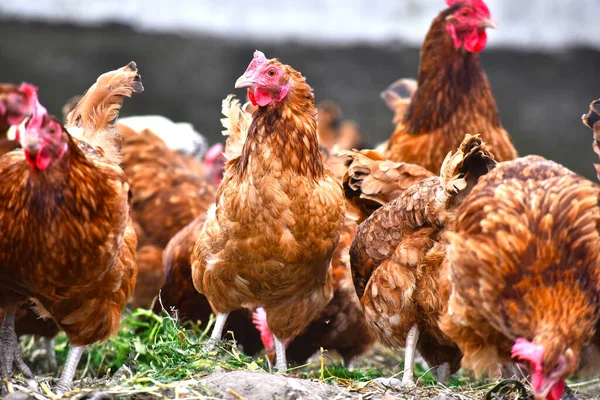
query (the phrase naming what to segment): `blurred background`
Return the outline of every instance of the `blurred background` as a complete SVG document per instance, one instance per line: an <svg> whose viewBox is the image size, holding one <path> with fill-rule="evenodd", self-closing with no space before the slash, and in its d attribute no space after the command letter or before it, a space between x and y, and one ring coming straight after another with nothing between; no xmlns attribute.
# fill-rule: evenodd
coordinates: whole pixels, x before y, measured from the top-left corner
<svg viewBox="0 0 600 400"><path fill-rule="evenodd" d="M442 0L256 0L245 2L234 0L26 0L0 3L0 81L13 82L29 81L39 86L41 102L57 116L67 99L86 90L101 73L120 67L133 60L138 63L146 91L125 104L123 115L160 114L173 120L190 122L213 143L221 140L220 112L221 100L229 93L234 93L233 83L245 70L255 49L261 49L269 57L278 57L304 74L315 91L316 100L332 99L341 106L345 118L355 120L359 124L368 144L373 145L388 138L393 131L392 116L378 94L399 77L416 77L421 43L432 21L445 4ZM553 159L590 178L596 177L591 163L597 160L591 148L592 132L581 124L580 117L593 99L600 97L600 36L595 18L600 12L600 0L487 0L492 16L500 25L499 31L489 31L488 47L481 53L482 63L492 85L504 126L512 136L520 155L535 153Z"/></svg>

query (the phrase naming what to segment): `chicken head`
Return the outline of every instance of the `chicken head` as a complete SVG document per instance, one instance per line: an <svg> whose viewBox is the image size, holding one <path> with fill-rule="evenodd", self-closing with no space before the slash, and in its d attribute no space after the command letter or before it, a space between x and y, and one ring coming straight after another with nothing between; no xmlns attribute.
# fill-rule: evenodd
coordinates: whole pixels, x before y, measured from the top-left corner
<svg viewBox="0 0 600 400"><path fill-rule="evenodd" d="M457 49L463 48L469 52L479 52L483 50L487 42L486 28L497 29L497 23L491 17L490 12L486 4L481 0L471 0L467 1L459 0L446 0L446 3L450 6L457 4L458 9L447 17L446 29L453 40L454 44Z"/></svg>
<svg viewBox="0 0 600 400"><path fill-rule="evenodd" d="M530 366L529 372L532 386L535 392L534 398L537 400L560 400L565 389L566 385L565 379L575 373L578 365L578 361L573 350L569 348L562 354L553 355L553 353L545 351L544 346L540 344L536 344L522 338L518 338L512 347L511 357L528 362Z"/></svg>
<svg viewBox="0 0 600 400"><path fill-rule="evenodd" d="M19 140L20 129L23 129L25 120L32 117L37 111L43 111L39 107L44 108L39 104L37 90L38 88L28 83L22 83L17 91L8 92L4 97L4 101L0 102L0 116L5 116L7 123L10 127L6 137L10 140Z"/></svg>
<svg viewBox="0 0 600 400"><path fill-rule="evenodd" d="M38 115L34 114L25 131L21 133L20 142L24 150L26 159L31 168L43 171L55 160L60 160L66 152L68 145L63 134L64 130L62 124L54 117L45 115L41 121Z"/></svg>
<svg viewBox="0 0 600 400"><path fill-rule="evenodd" d="M248 88L248 96L253 105L263 107L273 103L281 102L286 96L290 89L290 75L285 67L275 59L268 60L261 51L255 50L253 58L246 71L235 83L235 88Z"/></svg>

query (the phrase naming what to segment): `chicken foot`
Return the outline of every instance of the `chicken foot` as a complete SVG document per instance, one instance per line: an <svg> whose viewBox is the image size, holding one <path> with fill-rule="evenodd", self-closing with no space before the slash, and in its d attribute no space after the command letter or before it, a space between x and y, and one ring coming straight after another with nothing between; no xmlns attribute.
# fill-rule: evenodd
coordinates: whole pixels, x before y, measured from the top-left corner
<svg viewBox="0 0 600 400"><path fill-rule="evenodd" d="M285 372L287 369L286 348L285 344L274 335L273 336L275 344L276 356L276 364L277 372Z"/></svg>
<svg viewBox="0 0 600 400"><path fill-rule="evenodd" d="M415 323L410 329L407 335L405 349L404 366L403 377L401 381L395 378L378 378L374 381L385 387L391 387L389 388L415 386L414 377L414 366L416 354L416 347L419 337L419 332L418 327Z"/></svg>
<svg viewBox="0 0 600 400"><path fill-rule="evenodd" d="M72 390L74 376L75 376L77 366L82 356L85 346L71 346L68 353L67 359L60 378L56 386L56 389L61 395L68 391Z"/></svg>
<svg viewBox="0 0 600 400"><path fill-rule="evenodd" d="M13 367L16 366L19 371L28 379L33 379L34 376L30 369L23 360L20 350L15 329L15 320L16 308L15 308L5 310L5 316L1 326L0 327L0 360L1 372L3 377L9 379L12 377Z"/></svg>

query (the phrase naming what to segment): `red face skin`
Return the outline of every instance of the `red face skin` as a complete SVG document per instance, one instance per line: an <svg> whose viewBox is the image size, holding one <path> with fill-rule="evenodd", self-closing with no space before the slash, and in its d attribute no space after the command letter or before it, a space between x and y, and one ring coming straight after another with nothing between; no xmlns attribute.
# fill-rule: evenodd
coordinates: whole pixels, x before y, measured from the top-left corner
<svg viewBox="0 0 600 400"><path fill-rule="evenodd" d="M65 153L67 148L67 143L63 141L63 128L59 121L52 117L46 115L43 120L42 127L37 127L30 123L26 130L21 136L21 144L24 150L25 156L28 163L33 170L43 171L47 169L53 161L61 159Z"/></svg>
<svg viewBox="0 0 600 400"><path fill-rule="evenodd" d="M463 1L464 5L447 18L446 28L454 43L456 49L464 48L467 52L479 52L483 50L487 42L486 28L497 28L497 24L492 19L487 5L481 0L472 0L468 1ZM458 0L447 0L447 4L450 6L458 2Z"/></svg>
<svg viewBox="0 0 600 400"><path fill-rule="evenodd" d="M531 382L533 388L535 392L535 399L560 400L565 389L566 385L565 378L567 374L568 364L567 358L563 355L559 356L555 367L548 375L544 375L543 368L543 363L544 349L542 345L532 343L524 339L518 338L512 348L512 358L516 358L528 362Z"/></svg>
<svg viewBox="0 0 600 400"><path fill-rule="evenodd" d="M263 107L280 102L285 98L290 89L289 76L285 68L280 63L274 63L267 59L263 53L257 50L252 61L249 65L246 71L236 82L235 88L248 88L248 97L253 105Z"/></svg>

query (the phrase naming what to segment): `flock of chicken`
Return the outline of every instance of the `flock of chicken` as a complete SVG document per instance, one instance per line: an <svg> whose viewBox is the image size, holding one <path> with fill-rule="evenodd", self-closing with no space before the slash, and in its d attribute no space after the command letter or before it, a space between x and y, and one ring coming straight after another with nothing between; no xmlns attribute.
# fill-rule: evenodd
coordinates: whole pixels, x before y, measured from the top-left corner
<svg viewBox="0 0 600 400"><path fill-rule="evenodd" d="M593 370L600 348L600 186L538 155L518 158L508 133L502 128L494 99L477 54L486 47L486 28L496 27L483 0L445 0L448 5L433 22L424 42L417 82L407 79L396 82L381 95L395 112L396 129L388 141L374 150L353 150L361 140L353 123L340 124L339 111L333 103L315 109L313 91L299 72L258 51L234 87L246 89L250 102L244 105L230 95L223 101L225 148L218 144L207 152L203 161L170 148L157 132L176 128L168 120L129 118L116 121L124 98L144 90L135 63L102 75L86 94L66 103L64 125L38 102L37 89L29 84L0 86L0 275L0 307L4 315L0 331L0 362L3 378L10 378L15 367L29 378L35 377L21 357L16 335L33 334L46 338L50 346L58 330L64 331L72 344L56 390L69 391L84 347L116 333L125 304L167 310L182 320L207 322L211 313L217 314L211 344L229 331L250 356L264 349L280 371L304 361L320 347L338 351L348 367L377 340L393 348L406 348L403 385L413 384L413 367L417 349L442 383L461 366L496 375L511 370L517 361L525 364L537 399L561 399L566 379L583 369ZM582 120L600 137L600 103L594 102Z"/></svg>

